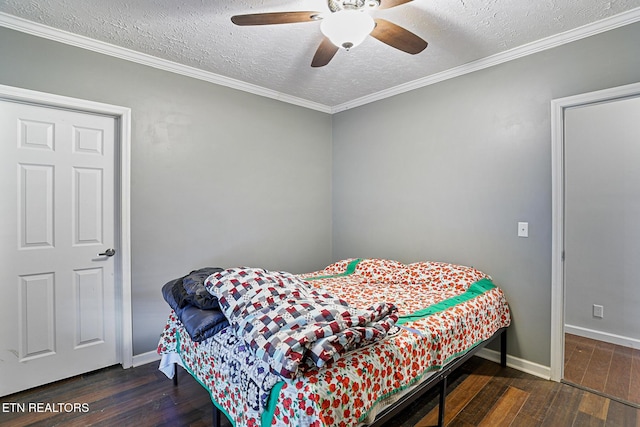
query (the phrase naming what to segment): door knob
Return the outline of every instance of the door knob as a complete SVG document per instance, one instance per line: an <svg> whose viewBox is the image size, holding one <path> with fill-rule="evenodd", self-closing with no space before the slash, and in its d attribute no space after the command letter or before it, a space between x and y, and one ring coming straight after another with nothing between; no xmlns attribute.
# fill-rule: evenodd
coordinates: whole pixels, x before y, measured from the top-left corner
<svg viewBox="0 0 640 427"><path fill-rule="evenodd" d="M110 257L114 256L116 252L115 249L110 248L105 251L106 252L100 253L99 252L98 256L105 256Z"/></svg>

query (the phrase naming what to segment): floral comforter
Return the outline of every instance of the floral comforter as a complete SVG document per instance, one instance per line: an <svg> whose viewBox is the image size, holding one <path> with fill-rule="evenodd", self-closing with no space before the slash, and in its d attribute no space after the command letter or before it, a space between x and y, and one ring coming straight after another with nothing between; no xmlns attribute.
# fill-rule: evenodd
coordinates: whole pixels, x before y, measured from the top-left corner
<svg viewBox="0 0 640 427"><path fill-rule="evenodd" d="M354 307L367 308L380 301L390 301L398 308L400 332L372 345L349 352L340 359L321 368L309 369L296 378L285 380L269 372L268 365L252 356L249 348L228 329L201 343L193 342L172 312L160 340L158 351L164 359L175 358L211 393L212 401L238 426L350 426L368 423L389 399L493 335L496 331L510 324L510 311L503 292L492 283L489 276L473 268L437 262L422 262L405 265L394 261L373 259L348 259L331 265L321 271L300 275L306 282L347 301Z"/></svg>

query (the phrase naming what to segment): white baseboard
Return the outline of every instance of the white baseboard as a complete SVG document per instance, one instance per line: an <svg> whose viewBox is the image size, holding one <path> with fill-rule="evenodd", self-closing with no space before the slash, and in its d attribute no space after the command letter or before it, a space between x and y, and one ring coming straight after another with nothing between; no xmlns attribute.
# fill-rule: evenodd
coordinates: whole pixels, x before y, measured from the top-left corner
<svg viewBox="0 0 640 427"><path fill-rule="evenodd" d="M520 371L542 378L548 380L550 379L551 375L550 367L545 366L509 355L507 355L507 366ZM482 348L477 354L478 356L497 363L500 363L500 352L486 348Z"/></svg>
<svg viewBox="0 0 640 427"><path fill-rule="evenodd" d="M133 356L133 363L132 367L137 367L149 363L159 361L161 358L159 354L154 350L149 352Z"/></svg>
<svg viewBox="0 0 640 427"><path fill-rule="evenodd" d="M564 328L565 333L569 333L575 335L601 341L613 344L636 349L640 349L640 340L632 338L609 333L571 325L565 325Z"/></svg>

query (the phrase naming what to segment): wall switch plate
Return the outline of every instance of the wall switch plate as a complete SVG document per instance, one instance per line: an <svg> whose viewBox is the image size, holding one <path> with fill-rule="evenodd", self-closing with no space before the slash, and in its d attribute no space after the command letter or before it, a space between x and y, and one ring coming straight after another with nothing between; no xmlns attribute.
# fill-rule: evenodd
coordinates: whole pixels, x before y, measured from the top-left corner
<svg viewBox="0 0 640 427"><path fill-rule="evenodd" d="M603 306L601 305L594 304L593 307L593 317L599 318L603 318Z"/></svg>
<svg viewBox="0 0 640 427"><path fill-rule="evenodd" d="M528 237L528 222L518 222L518 237Z"/></svg>

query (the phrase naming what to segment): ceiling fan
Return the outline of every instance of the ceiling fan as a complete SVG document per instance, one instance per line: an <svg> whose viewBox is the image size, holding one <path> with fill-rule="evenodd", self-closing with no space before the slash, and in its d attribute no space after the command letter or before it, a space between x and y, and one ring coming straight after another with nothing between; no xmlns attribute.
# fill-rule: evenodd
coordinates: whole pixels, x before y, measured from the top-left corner
<svg viewBox="0 0 640 427"><path fill-rule="evenodd" d="M390 46L410 54L417 54L424 50L428 43L417 35L387 20L371 17L367 10L392 8L413 1L411 0L327 0L330 13L325 13L310 11L277 12L237 15L233 16L231 20L235 25L244 26L280 24L321 21L321 30L323 34L323 39L316 51L311 64L312 67L321 67L328 64L340 48L348 50L358 45L369 35Z"/></svg>

